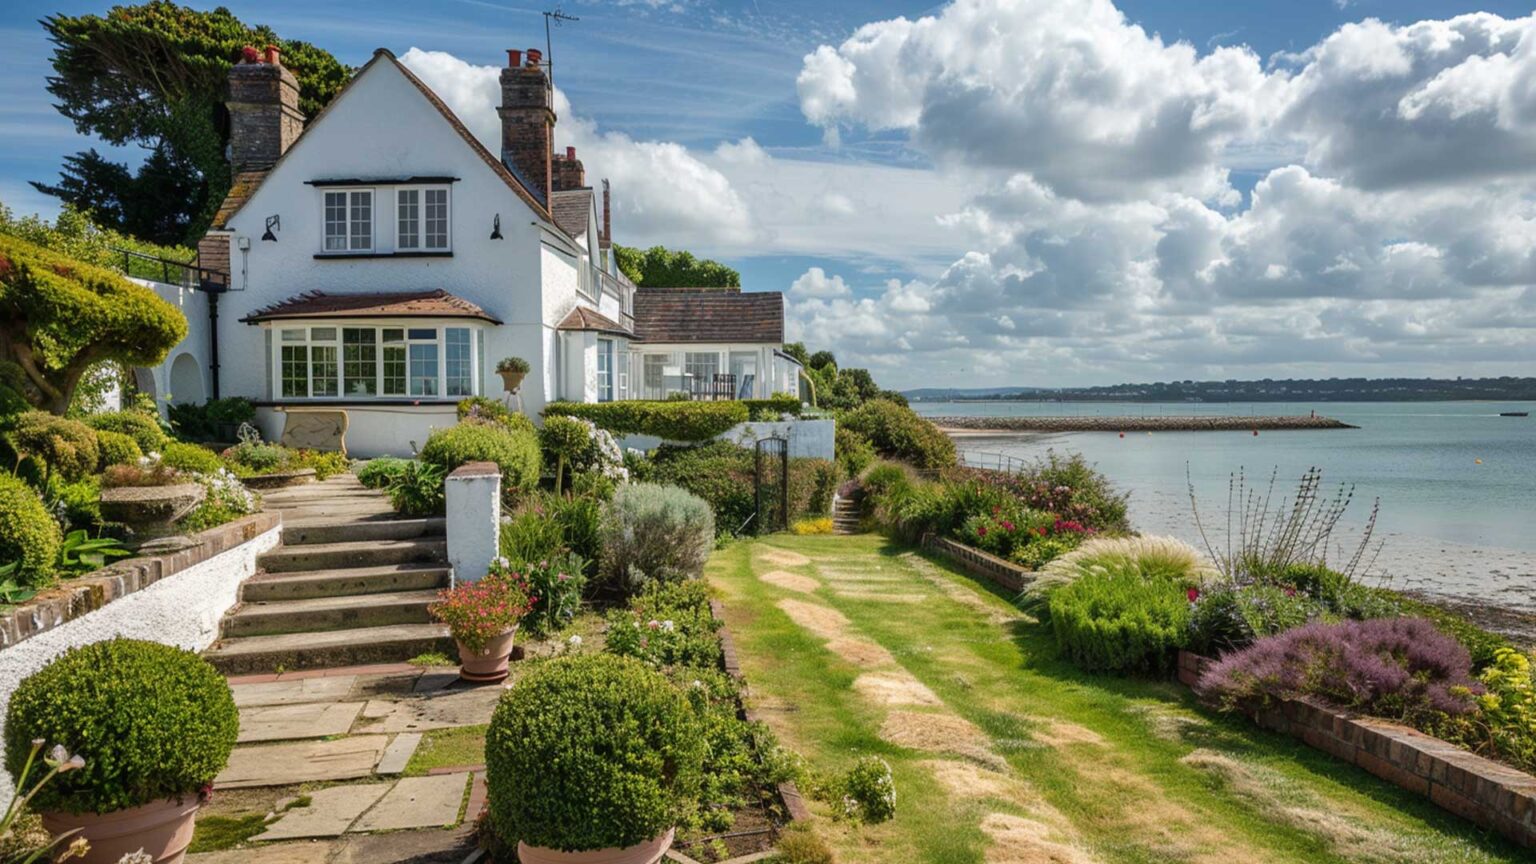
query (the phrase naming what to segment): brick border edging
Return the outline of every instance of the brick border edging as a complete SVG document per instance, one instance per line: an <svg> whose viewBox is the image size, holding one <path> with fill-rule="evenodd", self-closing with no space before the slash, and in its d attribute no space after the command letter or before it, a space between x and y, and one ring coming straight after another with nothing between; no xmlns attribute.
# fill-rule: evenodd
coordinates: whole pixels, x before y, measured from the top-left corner
<svg viewBox="0 0 1536 864"><path fill-rule="evenodd" d="M920 544L922 548L938 553L972 575L986 579L1007 590L1021 592L1035 577L1035 572L984 551L932 533L923 535Z"/></svg>
<svg viewBox="0 0 1536 864"><path fill-rule="evenodd" d="M722 603L712 597L709 602L712 617L719 625L717 631L722 651L722 664L724 672L738 683L744 694L747 684L739 663L739 656L730 633L726 628ZM779 784L777 789L791 823L796 821L809 820L812 815L794 781L787 781ZM758 722L757 713L742 703L742 716L749 722Z"/></svg>
<svg viewBox="0 0 1536 864"><path fill-rule="evenodd" d="M193 535L196 545L166 555L126 559L48 590L0 616L0 651L105 607L115 601L233 549L281 526L281 515L275 511L262 511Z"/></svg>
<svg viewBox="0 0 1536 864"><path fill-rule="evenodd" d="M1425 797L1440 807L1526 847L1536 847L1536 776L1485 758L1407 726L1336 709L1303 699L1286 699L1247 712L1258 726L1291 736L1404 789ZM1178 660L1178 679L1189 687L1216 661L1181 649Z"/></svg>

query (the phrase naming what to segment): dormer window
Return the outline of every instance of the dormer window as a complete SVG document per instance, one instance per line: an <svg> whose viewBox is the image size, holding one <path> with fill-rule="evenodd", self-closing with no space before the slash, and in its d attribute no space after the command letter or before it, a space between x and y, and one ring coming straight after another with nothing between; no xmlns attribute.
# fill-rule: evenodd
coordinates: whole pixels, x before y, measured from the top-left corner
<svg viewBox="0 0 1536 864"><path fill-rule="evenodd" d="M373 250L373 191L369 189L326 191L324 195L324 251L329 252L367 252Z"/></svg>
<svg viewBox="0 0 1536 864"><path fill-rule="evenodd" d="M403 251L445 251L449 249L449 191L447 187L408 187L396 189L397 238L396 249Z"/></svg>

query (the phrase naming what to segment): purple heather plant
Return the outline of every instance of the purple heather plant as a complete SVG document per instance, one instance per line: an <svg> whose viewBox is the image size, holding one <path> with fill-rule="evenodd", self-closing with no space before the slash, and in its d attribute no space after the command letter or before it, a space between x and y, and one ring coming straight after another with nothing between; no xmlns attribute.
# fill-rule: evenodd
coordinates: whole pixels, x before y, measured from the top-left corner
<svg viewBox="0 0 1536 864"><path fill-rule="evenodd" d="M1448 716L1462 716L1476 709L1475 696L1484 689L1471 675L1471 659L1466 649L1427 620L1418 618L1394 618L1332 623L1315 622L1265 638L1220 660L1204 674L1196 687L1198 693L1229 710L1264 703L1272 699L1311 697L1333 706L1428 728Z"/></svg>

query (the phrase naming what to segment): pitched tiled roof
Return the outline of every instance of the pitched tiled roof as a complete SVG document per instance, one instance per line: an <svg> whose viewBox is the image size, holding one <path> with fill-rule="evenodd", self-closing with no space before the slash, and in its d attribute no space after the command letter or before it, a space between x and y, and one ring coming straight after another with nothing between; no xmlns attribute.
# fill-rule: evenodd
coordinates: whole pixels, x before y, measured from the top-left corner
<svg viewBox="0 0 1536 864"><path fill-rule="evenodd" d="M226 227L229 219L238 211L261 184L269 173L270 169L244 171L236 173L232 179L231 185L213 220L211 228L220 229Z"/></svg>
<svg viewBox="0 0 1536 864"><path fill-rule="evenodd" d="M634 294L635 333L638 341L653 343L782 343L784 338L784 314L783 295L778 292L742 292L738 289L698 288L642 288Z"/></svg>
<svg viewBox="0 0 1536 864"><path fill-rule="evenodd" d="M556 224L573 238L579 238L588 230L592 193L590 189L572 189L552 193L551 213Z"/></svg>
<svg viewBox="0 0 1536 864"><path fill-rule="evenodd" d="M558 324L558 329L564 330L608 332L633 338L633 333L605 316L591 309L584 307L576 307Z"/></svg>
<svg viewBox="0 0 1536 864"><path fill-rule="evenodd" d="M427 291L344 294L331 294L320 291L305 292L253 312L240 320L246 323L255 323L268 320L370 317L424 317L480 319L497 325L502 322L475 304L441 289Z"/></svg>

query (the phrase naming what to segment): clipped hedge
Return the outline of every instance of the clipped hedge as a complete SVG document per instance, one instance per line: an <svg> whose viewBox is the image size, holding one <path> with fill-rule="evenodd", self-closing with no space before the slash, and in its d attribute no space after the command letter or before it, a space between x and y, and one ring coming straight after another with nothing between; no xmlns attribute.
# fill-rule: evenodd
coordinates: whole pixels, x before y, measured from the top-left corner
<svg viewBox="0 0 1536 864"><path fill-rule="evenodd" d="M668 441L695 442L711 439L750 419L749 405L742 401L697 402L689 401L647 401L634 400L600 403L554 402L545 407L545 417L558 415L583 418L616 435L652 435Z"/></svg>
<svg viewBox="0 0 1536 864"><path fill-rule="evenodd" d="M575 851L630 846L661 834L685 820L695 804L705 750L703 731L685 695L662 676L635 660L605 653L555 659L531 672L502 697L492 717L486 740L488 818L492 832L507 846L521 841L533 846Z"/></svg>
<svg viewBox="0 0 1536 864"><path fill-rule="evenodd" d="M229 686L213 667L194 653L159 643L115 638L68 650L18 686L10 701L5 726L5 765L17 777L35 739L60 744L85 758L84 768L56 776L31 802L35 810L106 813L159 800L198 795L225 766L237 738L239 718Z"/></svg>
<svg viewBox="0 0 1536 864"><path fill-rule="evenodd" d="M100 467L104 468L112 465L129 464L136 464L138 459L145 454L132 436L126 434L110 431L97 431L97 438Z"/></svg>
<svg viewBox="0 0 1536 864"><path fill-rule="evenodd" d="M176 470L202 474L216 474L224 465L216 453L200 445L180 442L169 442L161 453L161 463Z"/></svg>
<svg viewBox="0 0 1536 864"><path fill-rule="evenodd" d="M11 445L21 455L32 457L46 466L50 472L66 480L76 480L95 471L99 463L99 452L95 430L82 423L40 411L31 411L19 415L10 434Z"/></svg>
<svg viewBox="0 0 1536 864"><path fill-rule="evenodd" d="M931 422L917 414L908 407L886 399L876 399L868 402L856 409L846 412L839 417L839 425L866 438L881 456L907 462L920 469L937 469L950 467L958 463L954 442Z"/></svg>
<svg viewBox="0 0 1536 864"><path fill-rule="evenodd" d="M516 429L496 423L478 422L464 422L452 427L434 430L421 448L420 461L438 466L446 474L467 463L485 461L498 464L506 490L528 490L534 488L539 480L541 460L537 437L531 430Z"/></svg>
<svg viewBox="0 0 1536 864"><path fill-rule="evenodd" d="M0 471L0 564L18 563L18 567L11 577L21 586L34 588L48 586L53 580L62 539L60 530L38 493L23 481L8 473Z"/></svg>
<svg viewBox="0 0 1536 864"><path fill-rule="evenodd" d="M132 411L114 411L87 416L84 421L89 426L99 432L107 431L128 435L134 439L142 453L160 452L169 440L156 419L145 414Z"/></svg>
<svg viewBox="0 0 1536 864"><path fill-rule="evenodd" d="M804 406L797 396L786 393L777 393L765 399L753 399L739 400L748 407L749 419L754 421L777 419L780 415L801 416Z"/></svg>

